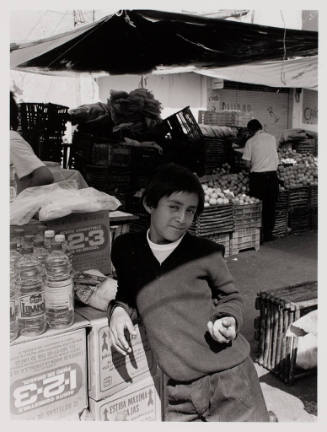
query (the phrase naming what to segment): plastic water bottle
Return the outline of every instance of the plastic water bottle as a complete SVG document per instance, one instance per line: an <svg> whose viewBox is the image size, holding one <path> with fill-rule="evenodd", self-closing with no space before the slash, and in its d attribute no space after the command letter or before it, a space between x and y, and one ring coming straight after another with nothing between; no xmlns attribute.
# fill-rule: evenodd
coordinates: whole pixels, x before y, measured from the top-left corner
<svg viewBox="0 0 327 432"><path fill-rule="evenodd" d="M45 262L46 272L45 298L47 321L50 328L66 328L73 324L74 320L74 303L73 280L71 274L71 265L68 256L61 250L61 243L57 241L54 245L54 249L48 256Z"/></svg>
<svg viewBox="0 0 327 432"><path fill-rule="evenodd" d="M52 250L53 244L54 243L55 231L53 230L46 230L44 233L44 246L45 248L48 252L49 254Z"/></svg>
<svg viewBox="0 0 327 432"><path fill-rule="evenodd" d="M55 247L63 251L68 257L71 265L72 267L72 253L67 242L64 234L59 234L55 235L55 244L56 246Z"/></svg>
<svg viewBox="0 0 327 432"><path fill-rule="evenodd" d="M42 270L43 279L45 279L45 273L46 275L45 266L45 262L48 255L48 250L44 247L44 243L42 238L36 236L33 241L34 248L33 253L34 257L39 260L41 264Z"/></svg>
<svg viewBox="0 0 327 432"><path fill-rule="evenodd" d="M35 258L33 254L25 253L16 261L16 282L19 294L18 302L19 324L20 334L27 336L35 336L43 333L46 329L45 301L44 298L44 288L40 261ZM24 251L28 250L26 247Z"/></svg>
<svg viewBox="0 0 327 432"><path fill-rule="evenodd" d="M23 242L24 233L24 229L19 227L15 227L13 230L12 235L13 240L16 240L17 242L17 248L18 252L21 251L22 246Z"/></svg>
<svg viewBox="0 0 327 432"><path fill-rule="evenodd" d="M34 236L29 234L25 235L24 235L21 246L21 251L20 251L22 255L32 255L34 250L33 244Z"/></svg>
<svg viewBox="0 0 327 432"><path fill-rule="evenodd" d="M17 304L18 296L17 294L15 266L17 261L21 256L17 249L17 241L10 241L10 342L16 339L18 335L19 330L18 325L18 317Z"/></svg>

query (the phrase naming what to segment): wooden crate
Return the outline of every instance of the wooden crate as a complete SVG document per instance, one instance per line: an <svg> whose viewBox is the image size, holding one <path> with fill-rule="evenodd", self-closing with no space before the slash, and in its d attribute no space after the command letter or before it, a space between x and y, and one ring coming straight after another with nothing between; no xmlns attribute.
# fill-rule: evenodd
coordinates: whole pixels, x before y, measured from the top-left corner
<svg viewBox="0 0 327 432"><path fill-rule="evenodd" d="M224 257L226 258L230 256L230 237L231 233L220 233L222 234L217 234L212 236L208 236L207 238L216 243L223 245L225 248L225 252Z"/></svg>
<svg viewBox="0 0 327 432"><path fill-rule="evenodd" d="M278 376L284 382L290 384L296 379L313 371L306 371L296 367L297 341L297 337L290 337L286 336L287 330L292 323L310 311L317 308L317 281L307 282L268 291L259 292L256 299L255 306L259 311L259 315L255 320L254 325L256 330L255 337L258 343L258 353L255 361Z"/></svg>
<svg viewBox="0 0 327 432"><path fill-rule="evenodd" d="M260 228L245 228L239 229L234 231L231 235L230 244L230 255L237 255L240 251L248 249L252 249L254 248L257 252L260 248Z"/></svg>
<svg viewBox="0 0 327 432"><path fill-rule="evenodd" d="M308 207L310 200L310 190L308 186L299 186L288 189L289 193L289 206L290 210L295 209L293 208Z"/></svg>
<svg viewBox="0 0 327 432"><path fill-rule="evenodd" d="M243 228L260 228L262 225L262 202L258 202L258 203L242 205L233 205L233 214L235 230Z"/></svg>
<svg viewBox="0 0 327 432"><path fill-rule="evenodd" d="M310 204L309 204L311 208L317 208L318 206L318 186L316 185L310 185L309 189L310 191Z"/></svg>
<svg viewBox="0 0 327 432"><path fill-rule="evenodd" d="M279 237L284 237L289 234L288 221L288 210L286 209L277 209L276 207L275 214L275 223L274 228L272 233L274 237L281 238Z"/></svg>
<svg viewBox="0 0 327 432"><path fill-rule="evenodd" d="M221 205L214 205L206 208L192 225L189 231L196 235L205 237L223 233L234 231L233 208L232 204L223 204Z"/></svg>

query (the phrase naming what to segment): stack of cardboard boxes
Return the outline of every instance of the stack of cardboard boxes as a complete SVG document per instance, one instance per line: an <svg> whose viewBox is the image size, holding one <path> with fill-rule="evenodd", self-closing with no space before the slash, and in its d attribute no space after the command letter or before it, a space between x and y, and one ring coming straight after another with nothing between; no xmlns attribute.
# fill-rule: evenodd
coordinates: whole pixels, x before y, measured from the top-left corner
<svg viewBox="0 0 327 432"><path fill-rule="evenodd" d="M126 356L119 353L112 347L107 318L105 313L89 307L81 307L76 312L89 321L89 327L87 333L88 370L88 405L91 419L99 421L162 421L162 374L156 363L148 343L144 327L139 324L135 324L136 337L130 340L132 352Z"/></svg>

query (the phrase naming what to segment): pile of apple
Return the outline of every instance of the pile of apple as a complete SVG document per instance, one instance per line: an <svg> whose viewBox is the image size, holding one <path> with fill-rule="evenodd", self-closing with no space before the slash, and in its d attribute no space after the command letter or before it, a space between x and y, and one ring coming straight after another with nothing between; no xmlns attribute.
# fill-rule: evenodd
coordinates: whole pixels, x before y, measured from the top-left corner
<svg viewBox="0 0 327 432"><path fill-rule="evenodd" d="M243 205L254 204L260 202L260 200L254 197L251 197L245 194L239 194L234 197L232 201L234 205Z"/></svg>
<svg viewBox="0 0 327 432"><path fill-rule="evenodd" d="M283 153L286 157L284 159L291 158L295 159L296 163L287 167L283 163L279 165L278 170L278 176L281 181L286 189L298 186L318 185L318 179L317 158L310 154L303 154L297 153L293 150L289 150ZM283 158L280 158L281 162Z"/></svg>
<svg viewBox="0 0 327 432"><path fill-rule="evenodd" d="M205 195L205 201L204 206L205 208L216 205L224 205L229 204L232 198L234 198L234 194L230 191L228 190L224 190L224 192L221 188L217 187L212 187L207 184L202 184Z"/></svg>
<svg viewBox="0 0 327 432"><path fill-rule="evenodd" d="M235 195L248 193L249 189L249 175L247 171L243 170L238 173L230 173L230 167L228 164L224 164L221 168L216 169L214 172L215 179L210 181L208 186L217 187L223 190L227 190L231 191Z"/></svg>

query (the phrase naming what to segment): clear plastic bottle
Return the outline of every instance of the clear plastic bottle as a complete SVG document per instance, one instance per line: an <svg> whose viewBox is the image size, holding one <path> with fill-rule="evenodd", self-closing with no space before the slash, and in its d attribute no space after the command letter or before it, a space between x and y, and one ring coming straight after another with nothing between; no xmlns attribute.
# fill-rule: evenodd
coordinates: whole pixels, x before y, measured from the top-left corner
<svg viewBox="0 0 327 432"><path fill-rule="evenodd" d="M20 334L27 336L35 336L43 333L46 329L45 301L44 296L44 286L40 261L35 258L32 254L26 253L16 261L16 282L19 294L18 302L19 324Z"/></svg>
<svg viewBox="0 0 327 432"><path fill-rule="evenodd" d="M68 257L72 268L72 254L65 236L64 234L57 234L56 236L55 234L54 245L54 246L56 250L62 250Z"/></svg>
<svg viewBox="0 0 327 432"><path fill-rule="evenodd" d="M52 250L55 236L55 231L53 230L46 230L44 233L44 246L45 248L48 252L49 254Z"/></svg>
<svg viewBox="0 0 327 432"><path fill-rule="evenodd" d="M10 244L10 342L16 339L18 335L19 331L18 324L18 312L17 308L18 300L18 294L17 292L15 267L16 263L21 256L17 249L17 242L11 239Z"/></svg>
<svg viewBox="0 0 327 432"><path fill-rule="evenodd" d="M20 253L23 255L32 255L34 250L34 248L33 244L34 236L30 234L26 234L28 235L24 235L21 247Z"/></svg>
<svg viewBox="0 0 327 432"><path fill-rule="evenodd" d="M48 255L48 251L47 250L44 246L43 239L37 236L34 239L33 244L34 248L33 249L33 253L34 257L38 259L40 261L42 269L43 278L45 281L45 273L46 275L45 266L45 262Z"/></svg>
<svg viewBox="0 0 327 432"><path fill-rule="evenodd" d="M18 252L20 252L22 248L24 233L24 228L16 227L15 227L12 234L13 235L13 239L16 239L17 243L17 248Z"/></svg>
<svg viewBox="0 0 327 432"><path fill-rule="evenodd" d="M62 251L60 242L55 242L54 250L49 254L45 262L46 270L45 298L47 321L50 328L66 328L73 324L74 320L74 303L73 280L71 274L71 265L68 256Z"/></svg>

